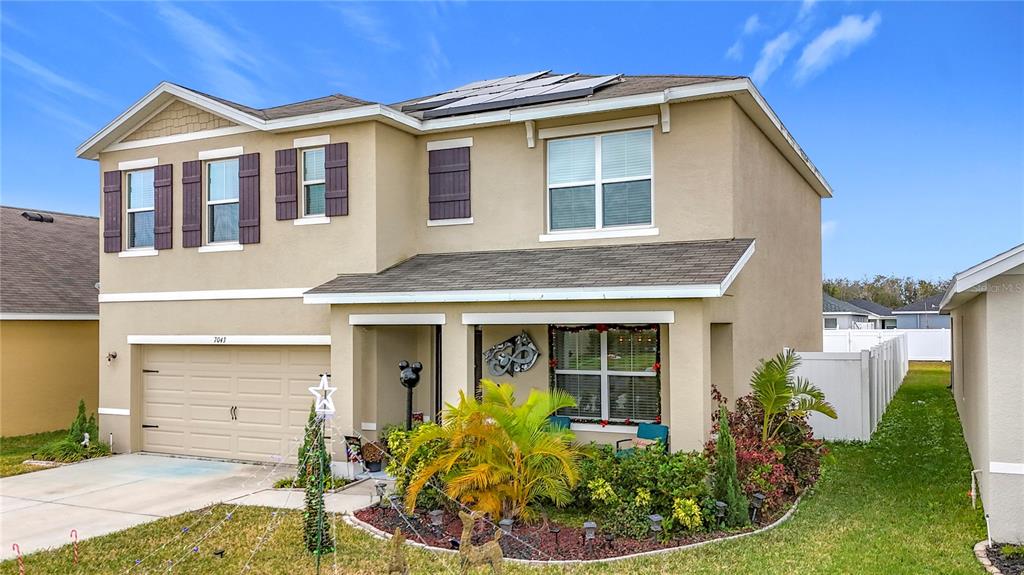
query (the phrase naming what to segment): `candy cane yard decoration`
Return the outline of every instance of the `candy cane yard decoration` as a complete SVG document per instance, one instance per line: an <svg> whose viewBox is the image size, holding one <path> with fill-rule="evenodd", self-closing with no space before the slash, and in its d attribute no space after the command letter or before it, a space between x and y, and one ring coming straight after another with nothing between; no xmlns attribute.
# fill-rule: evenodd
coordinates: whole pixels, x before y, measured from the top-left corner
<svg viewBox="0 0 1024 575"><path fill-rule="evenodd" d="M23 559L21 554L20 547L16 542L12 546L12 550L16 552L17 558L17 562L19 570L19 575L24 575L25 571Z"/></svg>
<svg viewBox="0 0 1024 575"><path fill-rule="evenodd" d="M76 529L72 529L70 533L73 542L74 562L76 565L79 563L78 544L78 535Z"/></svg>

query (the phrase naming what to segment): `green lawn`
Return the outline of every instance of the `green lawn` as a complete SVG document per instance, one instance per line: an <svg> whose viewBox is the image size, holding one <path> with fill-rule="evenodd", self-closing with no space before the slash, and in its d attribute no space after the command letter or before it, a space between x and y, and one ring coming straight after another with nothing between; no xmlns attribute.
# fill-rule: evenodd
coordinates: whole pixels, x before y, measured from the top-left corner
<svg viewBox="0 0 1024 575"><path fill-rule="evenodd" d="M985 536L981 511L971 509L968 493L971 467L947 384L948 368L940 364L916 364L869 444L834 445L835 458L816 487L789 522L765 534L691 550L618 563L539 569L508 564L507 573L715 574L724 573L791 574L979 574L983 572L972 555L972 545ZM239 574L251 558L249 573L314 574L314 563L302 548L301 512L281 512L275 517L265 508L238 508L229 522L223 520L230 506L218 506L211 510L178 516L81 543L81 566L72 569L70 547L27 556L26 573L120 573L132 567L137 559L147 558L133 573L164 572L172 559L177 573ZM385 571L386 544L338 523L338 554L324 557L324 573L377 574ZM436 575L459 572L451 556L409 550L412 573ZM16 565L9 561L0 566L0 573L17 573ZM223 559L211 556L215 548L227 551ZM191 551L199 540L199 552Z"/></svg>
<svg viewBox="0 0 1024 575"><path fill-rule="evenodd" d="M31 458L32 454L46 444L62 437L67 434L67 430L62 430L14 437L0 438L0 477L5 477L45 469L45 467L23 465L23 461Z"/></svg>

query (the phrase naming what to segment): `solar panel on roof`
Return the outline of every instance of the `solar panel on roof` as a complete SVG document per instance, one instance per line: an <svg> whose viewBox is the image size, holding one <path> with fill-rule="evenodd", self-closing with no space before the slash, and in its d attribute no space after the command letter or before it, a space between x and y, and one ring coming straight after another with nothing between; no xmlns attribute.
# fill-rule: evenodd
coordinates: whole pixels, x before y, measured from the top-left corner
<svg viewBox="0 0 1024 575"><path fill-rule="evenodd" d="M558 80L546 83L537 81L508 85L506 90L494 93L482 89L477 95L451 98L424 109L423 118L428 119L489 110L510 108L525 105L563 100L578 97L592 95L594 90L618 79L619 75L600 76L600 77L570 80L573 75L565 75Z"/></svg>
<svg viewBox="0 0 1024 575"><path fill-rule="evenodd" d="M477 93L481 90L501 91L502 87L508 86L532 80L549 72L549 70L504 77L500 78L473 82L403 107L403 111L415 111L433 108Z"/></svg>

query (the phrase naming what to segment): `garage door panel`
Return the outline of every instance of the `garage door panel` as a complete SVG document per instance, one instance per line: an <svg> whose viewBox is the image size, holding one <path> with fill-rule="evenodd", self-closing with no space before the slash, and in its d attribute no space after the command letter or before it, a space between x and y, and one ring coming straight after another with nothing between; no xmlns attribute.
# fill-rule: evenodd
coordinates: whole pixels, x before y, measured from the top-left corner
<svg viewBox="0 0 1024 575"><path fill-rule="evenodd" d="M160 369L160 374L149 373L143 374L143 424L161 427L143 429L143 449L149 451L268 462L284 460L294 463L312 401L307 388L317 384L320 374L327 370L330 359L328 347L196 346L147 346L143 352L143 369ZM232 419L231 406L236 406L236 419Z"/></svg>

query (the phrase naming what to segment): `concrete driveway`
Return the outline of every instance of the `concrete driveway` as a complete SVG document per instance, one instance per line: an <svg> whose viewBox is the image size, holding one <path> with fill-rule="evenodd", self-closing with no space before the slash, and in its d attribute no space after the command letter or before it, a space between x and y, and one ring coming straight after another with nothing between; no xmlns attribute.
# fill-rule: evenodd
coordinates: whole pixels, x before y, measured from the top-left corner
<svg viewBox="0 0 1024 575"><path fill-rule="evenodd" d="M243 498L271 487L275 479L295 473L291 466L253 465L139 454L121 455L0 479L0 560L13 557L12 544L17 543L23 554L70 543L70 530L77 529L79 540L102 535L161 518L204 507L214 503Z"/></svg>

